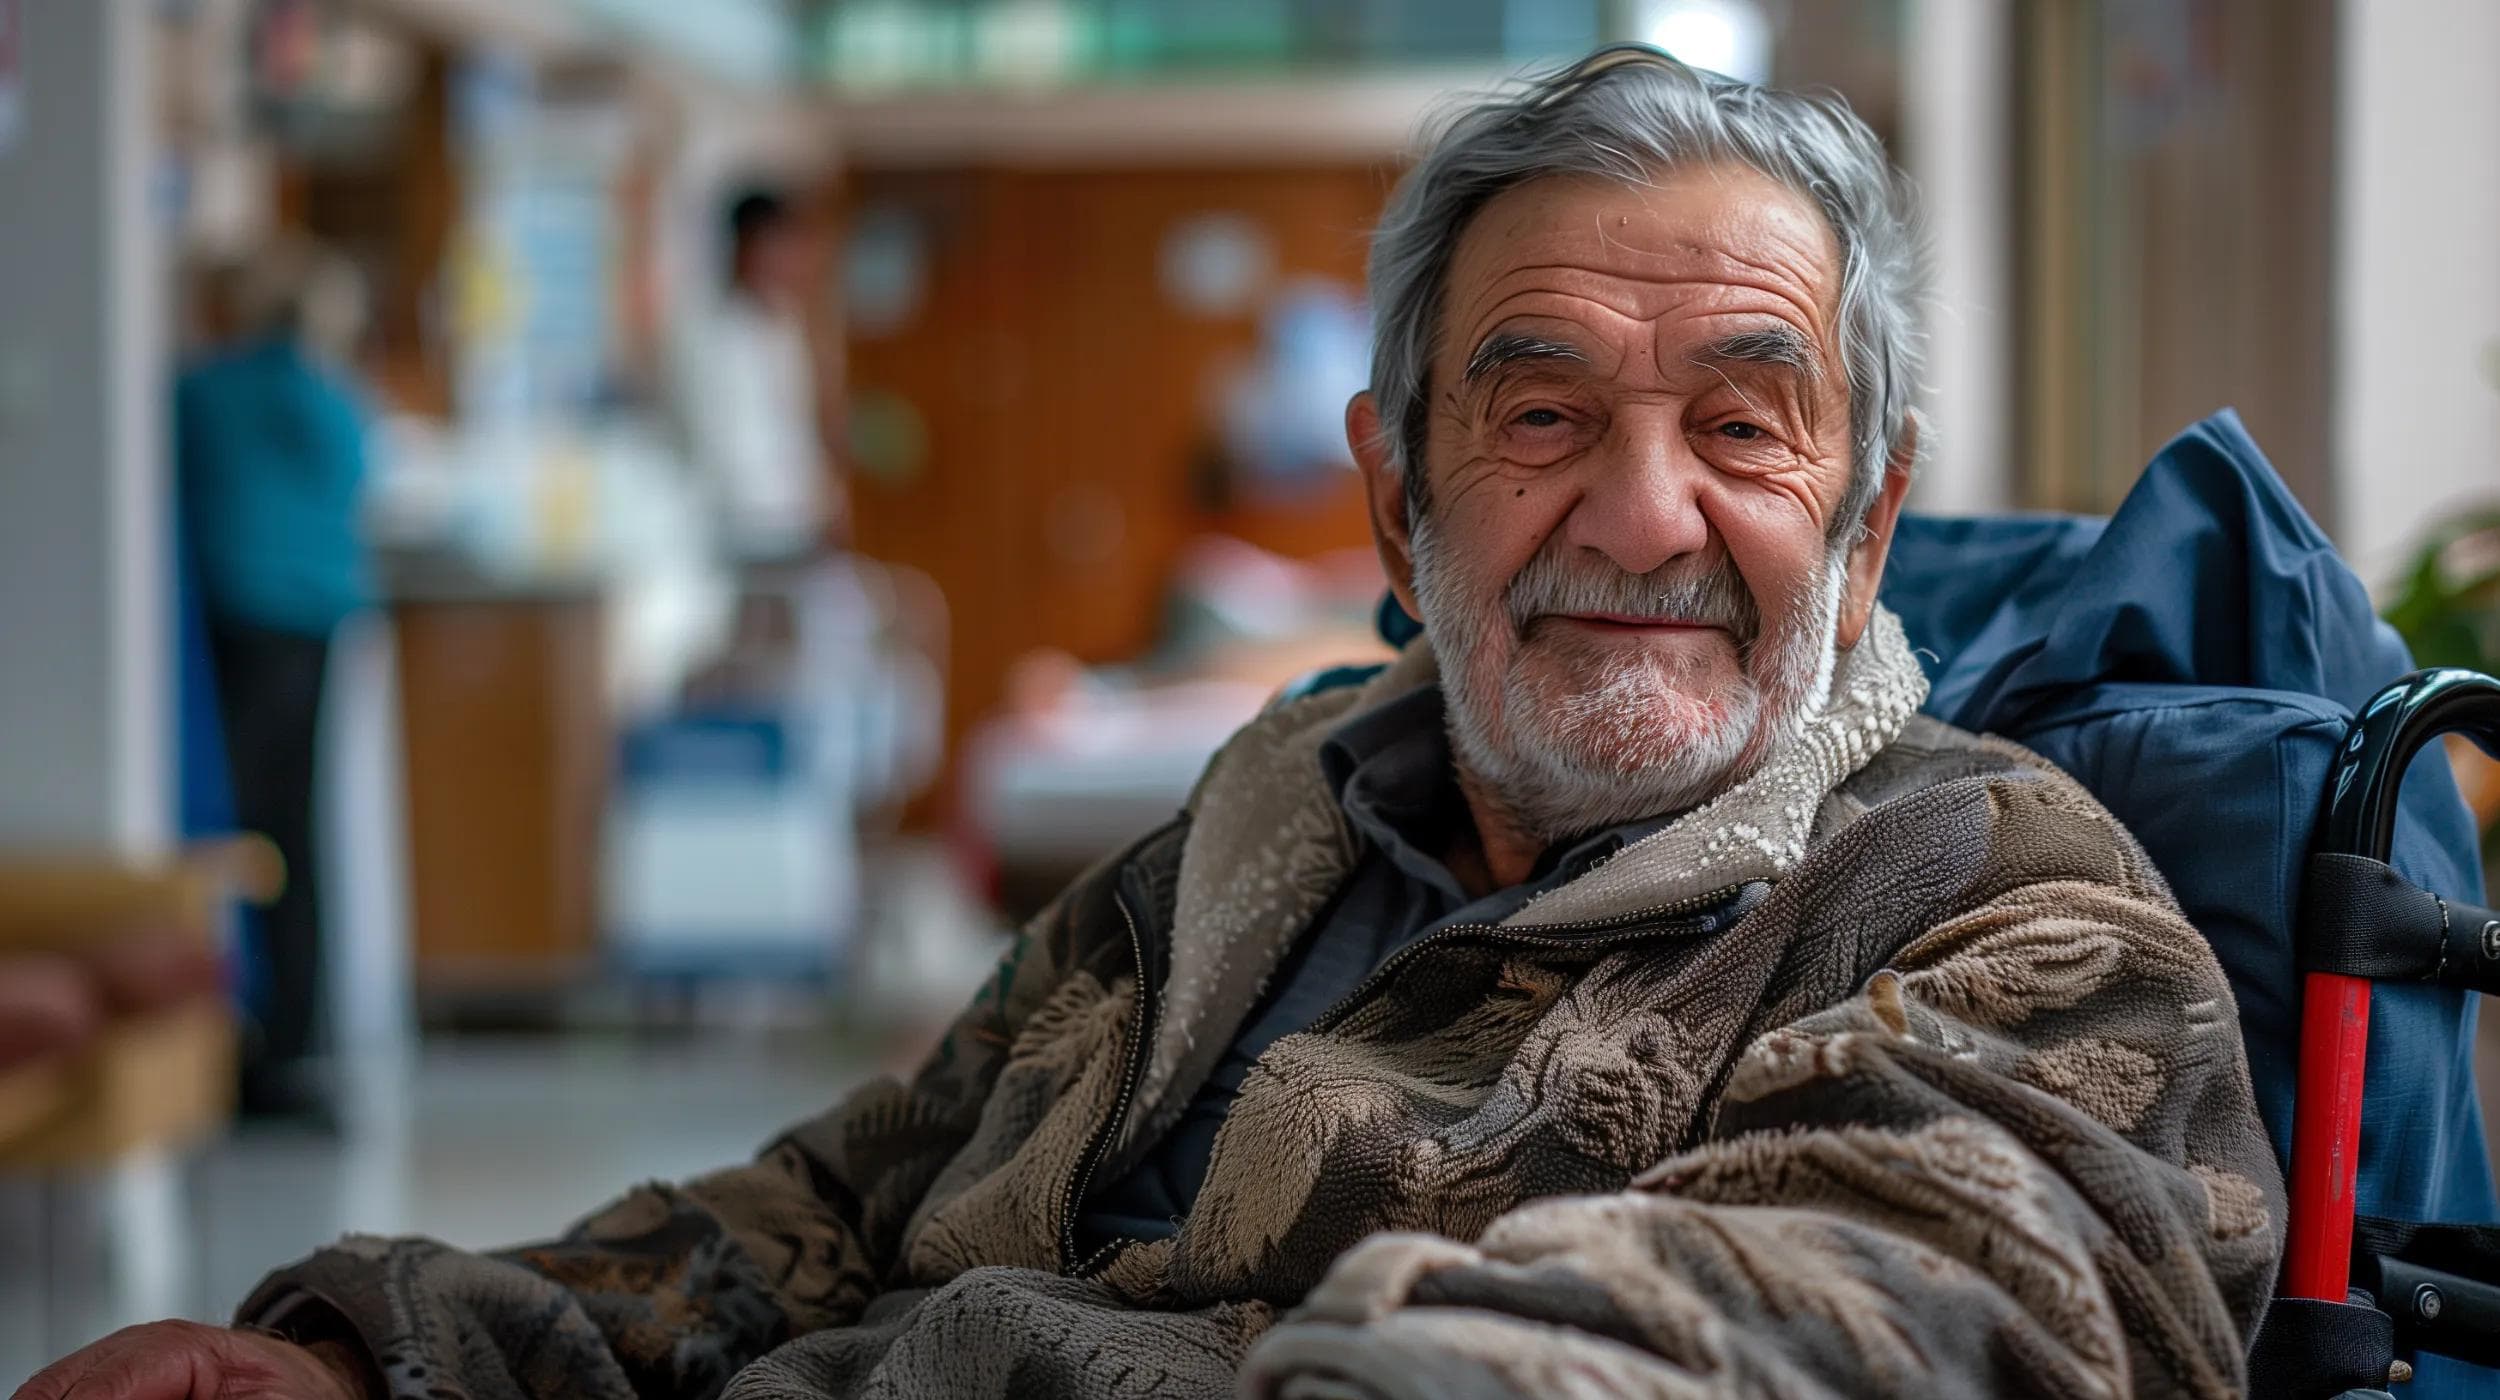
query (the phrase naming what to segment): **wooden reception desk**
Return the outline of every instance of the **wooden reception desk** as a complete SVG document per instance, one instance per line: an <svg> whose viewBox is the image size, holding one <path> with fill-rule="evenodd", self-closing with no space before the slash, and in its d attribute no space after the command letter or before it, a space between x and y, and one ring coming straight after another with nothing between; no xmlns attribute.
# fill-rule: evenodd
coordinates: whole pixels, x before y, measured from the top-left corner
<svg viewBox="0 0 2500 1400"><path fill-rule="evenodd" d="M597 952L597 846L612 740L603 673L604 601L596 586L516 588L402 567L392 585L401 706L414 973L418 993L429 999L557 992L588 974Z"/></svg>

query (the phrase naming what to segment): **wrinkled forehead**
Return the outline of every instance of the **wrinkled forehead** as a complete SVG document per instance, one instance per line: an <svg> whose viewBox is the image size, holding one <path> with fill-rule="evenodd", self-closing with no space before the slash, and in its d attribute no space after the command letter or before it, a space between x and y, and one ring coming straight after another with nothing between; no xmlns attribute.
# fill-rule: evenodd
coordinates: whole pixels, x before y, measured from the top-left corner
<svg viewBox="0 0 2500 1400"><path fill-rule="evenodd" d="M1591 175L1556 175L1518 185L1485 204L1463 234L1448 271L1436 364L1465 364L1487 336L1515 323L1581 323L1599 331L1712 338L1746 326L1785 322L1818 348L1830 368L1838 370L1837 306L1842 267L1837 242L1818 208L1805 197L1748 166L1717 164L1680 168L1641 186Z"/></svg>

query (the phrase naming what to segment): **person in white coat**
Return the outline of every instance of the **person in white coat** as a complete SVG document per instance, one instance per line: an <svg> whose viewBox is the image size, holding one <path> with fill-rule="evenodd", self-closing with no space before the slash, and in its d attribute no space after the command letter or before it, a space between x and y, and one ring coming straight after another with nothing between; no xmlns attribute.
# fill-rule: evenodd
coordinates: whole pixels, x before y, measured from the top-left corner
<svg viewBox="0 0 2500 1400"><path fill-rule="evenodd" d="M781 195L758 191L739 196L729 207L730 284L715 309L681 341L678 392L690 455L714 503L726 552L740 563L777 563L807 558L839 536L846 513L843 485L825 449L818 416L817 363L810 346L804 312L815 261L811 235L798 214Z"/></svg>

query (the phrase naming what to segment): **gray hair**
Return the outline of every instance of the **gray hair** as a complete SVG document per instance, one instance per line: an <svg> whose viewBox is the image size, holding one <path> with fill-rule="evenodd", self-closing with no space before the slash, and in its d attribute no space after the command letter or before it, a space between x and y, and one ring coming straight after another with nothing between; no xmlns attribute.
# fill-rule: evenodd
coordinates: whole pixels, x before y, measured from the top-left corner
<svg viewBox="0 0 2500 1400"><path fill-rule="evenodd" d="M1371 387L1391 453L1407 483L1410 512L1420 512L1428 497L1421 465L1428 412L1428 379L1449 267L1466 226L1489 201L1512 187L1549 174L1592 174L1640 185L1667 169L1714 161L1740 161L1816 202L1836 239L1843 260L1839 315L1850 405L1852 480L1833 527L1836 536L1856 528L1879 490L1887 462L1905 427L1922 356L1913 310L1920 262L1907 181L1893 169L1878 137L1836 96L1810 96L1749 84L1690 67L1647 45L1618 45L1459 111L1395 191L1372 241L1368 273L1374 324Z"/></svg>
<svg viewBox="0 0 2500 1400"><path fill-rule="evenodd" d="M281 234L211 272L206 296L225 333L245 338L268 338L306 342L326 352L345 355L363 329L367 285L358 266L335 248L297 234Z"/></svg>

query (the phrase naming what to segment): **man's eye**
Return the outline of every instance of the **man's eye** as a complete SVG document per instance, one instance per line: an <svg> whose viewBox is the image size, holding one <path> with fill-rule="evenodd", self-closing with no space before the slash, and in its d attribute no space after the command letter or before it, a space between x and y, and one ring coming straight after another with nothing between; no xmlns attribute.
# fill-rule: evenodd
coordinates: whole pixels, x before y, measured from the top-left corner
<svg viewBox="0 0 2500 1400"><path fill-rule="evenodd" d="M1731 440L1742 441L1756 440L1764 436L1763 430L1757 425L1740 421L1734 421L1721 425L1717 431L1720 435Z"/></svg>
<svg viewBox="0 0 2500 1400"><path fill-rule="evenodd" d="M1560 425L1563 421L1562 415L1559 411L1548 408L1536 408L1522 412L1513 421L1520 425L1533 428L1546 428Z"/></svg>

